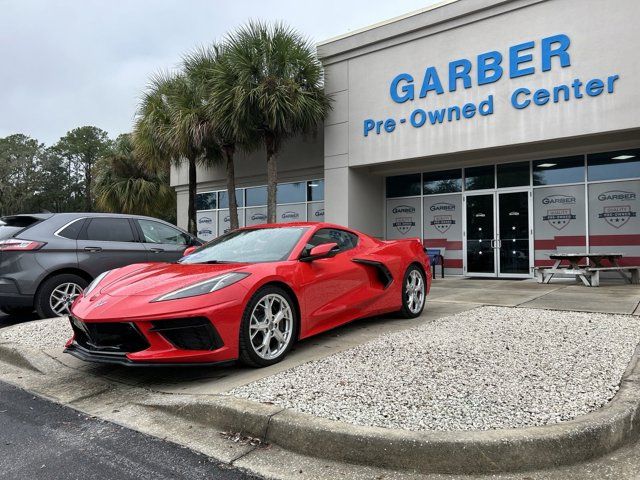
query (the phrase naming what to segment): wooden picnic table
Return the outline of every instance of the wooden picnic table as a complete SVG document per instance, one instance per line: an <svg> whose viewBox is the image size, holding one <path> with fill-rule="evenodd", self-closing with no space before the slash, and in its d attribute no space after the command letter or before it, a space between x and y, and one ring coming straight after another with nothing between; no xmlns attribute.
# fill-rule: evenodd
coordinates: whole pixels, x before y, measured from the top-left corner
<svg viewBox="0 0 640 480"><path fill-rule="evenodd" d="M538 282L548 284L555 274L566 275L572 275L579 279L587 286L599 286L599 274L603 271L613 271L619 274L627 283L639 284L640 267L636 267L620 266L619 261L624 255L620 253L560 253L550 254L549 258L556 261L551 268L536 268ZM561 265L563 261L569 263L568 267ZM609 265L603 265L603 261L607 261ZM630 275L626 275L625 271L629 271Z"/></svg>

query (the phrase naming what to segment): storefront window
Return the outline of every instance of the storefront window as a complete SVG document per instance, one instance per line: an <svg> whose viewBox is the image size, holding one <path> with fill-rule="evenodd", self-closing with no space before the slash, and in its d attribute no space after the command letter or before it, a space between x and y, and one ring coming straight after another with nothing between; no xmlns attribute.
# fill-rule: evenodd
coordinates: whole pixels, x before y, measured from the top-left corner
<svg viewBox="0 0 640 480"><path fill-rule="evenodd" d="M435 172L428 172L423 174L424 195L433 194L446 193L461 192L462 188L462 173L461 169L453 169L455 170L450 170Z"/></svg>
<svg viewBox="0 0 640 480"><path fill-rule="evenodd" d="M306 182L298 182L294 183L287 183L279 184L277 188L277 203L280 204L290 203L305 202L306 200Z"/></svg>
<svg viewBox="0 0 640 480"><path fill-rule="evenodd" d="M407 175L403 175L388 177L386 179L386 197L389 198L397 197L416 196L421 195L421 174L411 174Z"/></svg>
<svg viewBox="0 0 640 480"><path fill-rule="evenodd" d="M262 206L267 204L267 189L264 185L260 187L252 187L246 189L246 202L247 206Z"/></svg>
<svg viewBox="0 0 640 480"><path fill-rule="evenodd" d="M589 239L590 251L594 253L603 252L609 253L613 252L624 254L619 263L623 265L638 265L638 241L640 230L640 181L635 181L593 183L588 186L589 218Z"/></svg>
<svg viewBox="0 0 640 480"><path fill-rule="evenodd" d="M533 180L534 186L545 185L551 185L584 182L584 156L575 156L533 161Z"/></svg>
<svg viewBox="0 0 640 480"><path fill-rule="evenodd" d="M465 186L466 190L470 190L491 189L495 188L495 170L493 165L487 166L465 168Z"/></svg>
<svg viewBox="0 0 640 480"><path fill-rule="evenodd" d="M530 186L530 167L529 162L520 162L518 163L501 164L497 165L497 184L498 188L502 188L522 186Z"/></svg>
<svg viewBox="0 0 640 480"><path fill-rule="evenodd" d="M227 191L219 191L219 208L223 209L225 208L229 208L229 204ZM244 197L243 193L244 193L243 189L236 189L236 199L238 207L244 207Z"/></svg>
<svg viewBox="0 0 640 480"><path fill-rule="evenodd" d="M313 180L308 182L307 187L307 201L320 201L324 200L324 180Z"/></svg>
<svg viewBox="0 0 640 480"><path fill-rule="evenodd" d="M640 148L634 150L630 150L591 154L587 155L588 171L588 180L592 181L613 180L640 177Z"/></svg>
<svg viewBox="0 0 640 480"><path fill-rule="evenodd" d="M196 195L196 210L211 210L217 208L217 192L208 192L206 193L200 193Z"/></svg>

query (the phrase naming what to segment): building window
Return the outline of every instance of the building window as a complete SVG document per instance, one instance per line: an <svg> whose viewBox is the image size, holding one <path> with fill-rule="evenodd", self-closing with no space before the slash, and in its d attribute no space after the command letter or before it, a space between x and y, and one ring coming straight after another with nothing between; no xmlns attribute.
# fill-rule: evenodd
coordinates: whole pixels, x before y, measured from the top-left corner
<svg viewBox="0 0 640 480"><path fill-rule="evenodd" d="M324 180L312 180L307 183L307 201L320 201L324 200Z"/></svg>
<svg viewBox="0 0 640 480"><path fill-rule="evenodd" d="M530 186L530 166L529 162L520 162L518 163L501 164L497 165L497 187L502 188L522 186Z"/></svg>
<svg viewBox="0 0 640 480"><path fill-rule="evenodd" d="M277 191L277 204L295 203L306 202L306 182L296 182L294 183L288 183L278 184Z"/></svg>
<svg viewBox="0 0 640 480"><path fill-rule="evenodd" d="M208 192L206 193L200 193L196 195L196 210L211 210L217 208L217 192Z"/></svg>
<svg viewBox="0 0 640 480"><path fill-rule="evenodd" d="M465 168L465 189L470 190L491 189L495 188L495 167L492 165L488 166Z"/></svg>
<svg viewBox="0 0 640 480"><path fill-rule="evenodd" d="M412 196L417 196L421 195L421 174L411 174L407 175L403 175L388 177L386 179L386 197L388 198Z"/></svg>
<svg viewBox="0 0 640 480"><path fill-rule="evenodd" d="M636 178L640 177L640 149L629 150L601 153L587 155L588 171L588 180L592 181L615 180L629 178Z"/></svg>
<svg viewBox="0 0 640 480"><path fill-rule="evenodd" d="M433 194L461 192L462 188L462 169L453 169L455 170L450 170L435 172L428 172L423 174L423 186L425 195Z"/></svg>
<svg viewBox="0 0 640 480"><path fill-rule="evenodd" d="M575 156L533 161L533 186L565 184L584 182L584 156Z"/></svg>
<svg viewBox="0 0 640 480"><path fill-rule="evenodd" d="M224 209L229 208L228 194L226 190L219 192L219 208ZM244 207L244 189L236 189L236 199L238 207Z"/></svg>
<svg viewBox="0 0 640 480"><path fill-rule="evenodd" d="M264 185L259 187L251 187L246 189L246 202L247 206L262 206L267 204L267 189Z"/></svg>

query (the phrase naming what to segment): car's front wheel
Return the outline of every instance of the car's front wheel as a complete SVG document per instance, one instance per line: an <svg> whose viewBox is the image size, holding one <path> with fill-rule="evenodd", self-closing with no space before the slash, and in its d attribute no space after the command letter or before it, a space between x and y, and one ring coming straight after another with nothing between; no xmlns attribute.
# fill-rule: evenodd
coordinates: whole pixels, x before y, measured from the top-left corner
<svg viewBox="0 0 640 480"><path fill-rule="evenodd" d="M426 295L426 282L425 277L421 269L416 265L411 265L405 273L403 281L402 294L402 308L400 313L405 318L416 318L421 314L424 308Z"/></svg>
<svg viewBox="0 0 640 480"><path fill-rule="evenodd" d="M34 304L36 311L41 318L49 318L67 315L70 313L70 307L77 296L87 287L88 283L84 278L74 274L58 274L47 279L42 283L37 291Z"/></svg>
<svg viewBox="0 0 640 480"><path fill-rule="evenodd" d="M265 286L253 295L244 311L240 330L239 355L241 361L249 366L258 367L263 367L275 364L283 359L292 346L297 335L297 313L293 300L287 291L277 286Z"/></svg>

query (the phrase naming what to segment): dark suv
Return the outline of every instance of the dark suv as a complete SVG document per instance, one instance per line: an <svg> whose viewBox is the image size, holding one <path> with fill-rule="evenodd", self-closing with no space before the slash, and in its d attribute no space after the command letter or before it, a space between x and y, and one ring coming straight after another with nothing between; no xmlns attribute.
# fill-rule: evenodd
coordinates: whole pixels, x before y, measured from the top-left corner
<svg viewBox="0 0 640 480"><path fill-rule="evenodd" d="M65 315L74 299L96 276L105 271L134 263L153 262L172 262L178 260L188 246L200 246L202 242L184 231L166 222L153 218L130 215L84 213L12 215L3 217L0 224L0 310L6 313L15 314L36 310L41 318Z"/></svg>

